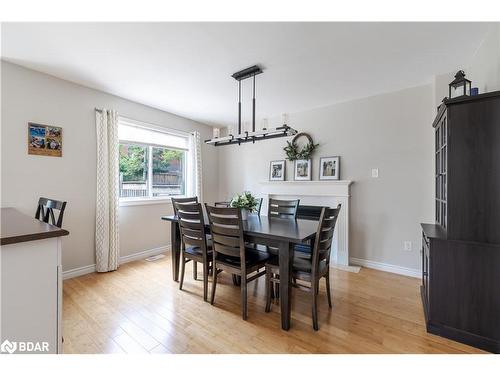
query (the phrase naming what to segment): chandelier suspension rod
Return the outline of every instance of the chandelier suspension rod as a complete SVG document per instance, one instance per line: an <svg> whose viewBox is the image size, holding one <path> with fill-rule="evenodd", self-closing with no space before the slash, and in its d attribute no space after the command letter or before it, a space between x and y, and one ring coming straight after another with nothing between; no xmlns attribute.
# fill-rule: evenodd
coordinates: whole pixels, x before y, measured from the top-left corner
<svg viewBox="0 0 500 375"><path fill-rule="evenodd" d="M252 122L252 132L256 132L255 123L256 103L255 92L255 74L253 74L253 105Z"/></svg>
<svg viewBox="0 0 500 375"><path fill-rule="evenodd" d="M242 80L238 81L239 94L238 111L238 134L241 134L241 81Z"/></svg>

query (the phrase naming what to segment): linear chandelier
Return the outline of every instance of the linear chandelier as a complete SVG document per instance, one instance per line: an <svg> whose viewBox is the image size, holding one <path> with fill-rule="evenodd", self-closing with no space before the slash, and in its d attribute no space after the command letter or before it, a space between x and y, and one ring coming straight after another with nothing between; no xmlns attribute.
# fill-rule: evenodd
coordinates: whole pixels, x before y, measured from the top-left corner
<svg viewBox="0 0 500 375"><path fill-rule="evenodd" d="M253 142L281 137L286 137L296 135L297 131L289 126L285 123L281 126L274 128L263 128L262 130L256 131L255 120L256 98L255 100L255 76L264 72L262 70L257 64L253 66L237 72L231 76L238 81L238 135L229 134L224 137L215 137L204 142L216 146L246 143L247 142ZM241 81L252 77L253 81L252 119L252 132L246 131L242 132L241 113Z"/></svg>

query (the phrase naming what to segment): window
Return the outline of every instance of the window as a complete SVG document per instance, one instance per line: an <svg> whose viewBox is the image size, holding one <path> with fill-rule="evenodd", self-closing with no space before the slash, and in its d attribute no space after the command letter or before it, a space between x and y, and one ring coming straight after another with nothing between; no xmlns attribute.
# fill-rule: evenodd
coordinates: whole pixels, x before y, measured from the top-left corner
<svg viewBox="0 0 500 375"><path fill-rule="evenodd" d="M188 177L187 172L187 164L189 156L189 143L188 134L184 134L126 119L119 118L119 195L121 201L155 200L169 197L186 195Z"/></svg>

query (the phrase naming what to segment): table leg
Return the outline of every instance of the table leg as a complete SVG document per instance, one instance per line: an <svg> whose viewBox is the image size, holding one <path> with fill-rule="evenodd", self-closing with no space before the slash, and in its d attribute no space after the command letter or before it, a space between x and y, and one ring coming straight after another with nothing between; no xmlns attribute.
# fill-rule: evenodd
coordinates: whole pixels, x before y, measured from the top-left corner
<svg viewBox="0 0 500 375"><path fill-rule="evenodd" d="M236 286L240 286L241 284L241 276L233 274L232 276L233 284Z"/></svg>
<svg viewBox="0 0 500 375"><path fill-rule="evenodd" d="M291 316L291 273L293 261L293 245L289 242L281 242L279 246L279 256L280 278L279 292L281 315L281 324L283 330L287 330L290 328Z"/></svg>
<svg viewBox="0 0 500 375"><path fill-rule="evenodd" d="M171 221L171 236L172 258L172 275L174 281L178 282L179 278L179 271L180 249L180 235L179 226L176 221Z"/></svg>

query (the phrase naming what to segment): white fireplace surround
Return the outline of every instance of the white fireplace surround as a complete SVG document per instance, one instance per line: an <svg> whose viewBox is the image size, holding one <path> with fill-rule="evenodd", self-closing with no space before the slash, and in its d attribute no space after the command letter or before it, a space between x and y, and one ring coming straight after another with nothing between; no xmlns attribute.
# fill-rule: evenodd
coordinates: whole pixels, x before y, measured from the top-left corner
<svg viewBox="0 0 500 375"><path fill-rule="evenodd" d="M340 180L336 181L264 181L259 183L261 188L260 195L264 199L261 211L263 215L267 215L269 198L282 199L300 199L300 204L305 205L319 205L335 207L340 203L341 209L334 234L331 256L331 262L335 265L347 267L349 264L349 211L350 189L352 181L346 180Z"/></svg>

